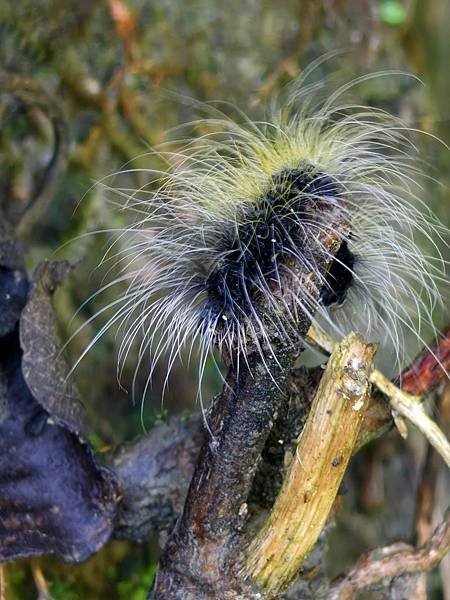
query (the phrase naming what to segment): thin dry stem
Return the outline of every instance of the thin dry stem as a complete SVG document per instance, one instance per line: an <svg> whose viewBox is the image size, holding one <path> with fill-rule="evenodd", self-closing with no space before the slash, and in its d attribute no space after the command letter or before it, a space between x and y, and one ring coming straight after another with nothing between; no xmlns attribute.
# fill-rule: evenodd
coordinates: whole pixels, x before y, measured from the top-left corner
<svg viewBox="0 0 450 600"><path fill-rule="evenodd" d="M6 600L6 580L5 576L4 565L0 565L0 600Z"/></svg>
<svg viewBox="0 0 450 600"><path fill-rule="evenodd" d="M33 560L31 566L33 578L38 592L38 600L51 600L49 588L41 567L39 563Z"/></svg>
<svg viewBox="0 0 450 600"><path fill-rule="evenodd" d="M450 444L445 435L435 422L427 415L422 406L420 396L414 396L402 391L385 377L380 371L374 370L371 376L371 381L377 386L379 390L389 398L392 407L397 413L406 418L416 426L423 434L444 460L450 469Z"/></svg>
<svg viewBox="0 0 450 600"><path fill-rule="evenodd" d="M356 597L357 592L370 587L383 581L387 582L399 576L404 575L418 573L430 570L442 560L450 550L450 513L447 513L443 521L436 529L426 544L416 549L397 544L372 551L369 556L362 557L356 566L343 579L332 586L327 596L328 600L350 600Z"/></svg>

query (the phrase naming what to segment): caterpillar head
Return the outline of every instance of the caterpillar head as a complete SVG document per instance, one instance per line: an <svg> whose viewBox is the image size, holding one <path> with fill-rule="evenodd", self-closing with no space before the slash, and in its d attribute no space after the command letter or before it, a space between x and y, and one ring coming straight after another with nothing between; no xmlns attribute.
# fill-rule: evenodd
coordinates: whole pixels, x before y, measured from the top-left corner
<svg viewBox="0 0 450 600"><path fill-rule="evenodd" d="M264 362L268 353L276 354L275 342L298 348L310 322L338 338L353 330L393 351L396 371L407 361L405 330L421 340L421 324L432 325L431 313L441 300L437 283L444 278L442 263L423 254L416 239L422 237L434 244L444 231L421 200L414 179L416 172L404 125L381 110L336 104L338 93L321 103L313 103L307 90L302 106L298 106L298 95L272 114L270 121L237 123L229 119L211 119L210 124L217 130L169 155L174 168L159 175L157 189L142 200L136 191L127 204L145 216L124 232L122 256L123 278L130 282L119 309L107 326L121 319L128 324L118 358L123 359L141 330L139 364L151 353L151 370L162 354L169 354L169 369L182 347L200 347L200 378L209 352L217 346L229 360L257 351Z"/></svg>

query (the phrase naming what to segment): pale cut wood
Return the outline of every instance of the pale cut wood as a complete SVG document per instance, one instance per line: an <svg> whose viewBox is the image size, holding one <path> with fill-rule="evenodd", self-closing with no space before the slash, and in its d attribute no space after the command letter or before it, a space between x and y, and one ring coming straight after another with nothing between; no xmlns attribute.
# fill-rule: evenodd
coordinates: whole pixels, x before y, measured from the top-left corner
<svg viewBox="0 0 450 600"><path fill-rule="evenodd" d="M362 342L355 334L349 334L333 351L312 404L311 410L304 428L298 439L296 455L289 468L279 495L267 521L249 547L247 565L247 571L266 592L270 598L286 587L295 577L303 562L315 545L330 512L356 441L362 420L370 398L370 376L376 345Z"/></svg>

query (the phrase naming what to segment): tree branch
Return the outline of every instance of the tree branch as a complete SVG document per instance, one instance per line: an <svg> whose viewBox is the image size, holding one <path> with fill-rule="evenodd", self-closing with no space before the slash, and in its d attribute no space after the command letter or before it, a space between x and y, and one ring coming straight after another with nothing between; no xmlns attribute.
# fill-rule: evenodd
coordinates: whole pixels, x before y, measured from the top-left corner
<svg viewBox="0 0 450 600"><path fill-rule="evenodd" d="M446 436L434 421L427 415L422 406L420 397L411 395L404 392L387 379L380 371L374 370L371 376L371 381L377 386L379 390L389 398L393 410L402 417L405 417L419 429L445 461L448 467L450 467L450 444Z"/></svg>
<svg viewBox="0 0 450 600"><path fill-rule="evenodd" d="M418 549L405 548L400 549L398 544L378 549L361 558L353 569L342 580L335 583L330 589L327 595L327 600L350 600L355 597L356 593L383 581L384 585L388 584L395 578L402 575L419 573L430 570L440 562L450 550L450 512L447 511L444 520L436 529L429 541Z"/></svg>
<svg viewBox="0 0 450 600"><path fill-rule="evenodd" d="M50 121L53 131L53 146L51 156L40 177L36 177L36 181L25 206L18 206L18 202L12 203L6 207L5 213L11 223L18 225L18 229L22 235L28 231L48 207L53 195L58 178L66 165L69 149L69 135L68 126L63 114L57 102L38 84L34 80L0 70L0 93L12 95L20 99L28 110L38 108Z"/></svg>
<svg viewBox="0 0 450 600"><path fill-rule="evenodd" d="M107 457L107 462L117 475L122 485L122 497L115 520L114 536L121 538L142 541L155 531L170 531L181 512L198 454L205 437L201 417L187 421L173 417L168 423L155 427L146 435L131 443L123 444Z"/></svg>
<svg viewBox="0 0 450 600"><path fill-rule="evenodd" d="M170 530L180 513L199 451L205 437L201 416L197 415L187 422L174 418L167 424L153 428L148 434L117 448L107 459L108 464L115 470L123 485L123 496L116 521L115 536L139 541L146 538L155 530ZM290 429L287 436L294 439L302 429L304 418L315 395L323 372L321 367L310 369L297 369L292 372L289 385L289 405L303 406L302 410L291 411L273 434L277 440L282 438L288 421ZM441 364L447 366L444 350L450 339L450 328L447 328L438 345L421 353L398 379L411 390L413 385L419 386L425 394L435 389L445 375L442 365L436 368L436 357L440 357ZM390 404L381 393L374 390L360 428L355 446L354 453L390 429L393 424ZM272 502L281 484L275 490L269 490L276 478L281 479L281 473L276 473L271 454L271 464L265 463L264 453L259 468L261 480L258 484L257 501L261 502L263 494L271 494ZM280 450L284 456L286 446L285 439Z"/></svg>

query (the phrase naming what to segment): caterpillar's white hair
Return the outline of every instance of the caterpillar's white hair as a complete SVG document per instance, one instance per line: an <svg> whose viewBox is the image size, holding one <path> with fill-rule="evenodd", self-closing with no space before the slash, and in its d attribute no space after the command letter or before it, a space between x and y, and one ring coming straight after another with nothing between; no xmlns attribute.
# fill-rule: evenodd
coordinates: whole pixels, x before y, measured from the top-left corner
<svg viewBox="0 0 450 600"><path fill-rule="evenodd" d="M119 245L120 276L113 283L127 284L124 292L113 304L118 308L90 345L110 326L119 324L124 333L119 352L119 365L126 359L134 341L139 340L138 367L150 353L150 374L161 355L168 355L169 370L182 348L200 348L199 373L202 378L206 358L214 346L225 347L228 353L245 353L249 338L256 343L265 338L264 325L252 308L250 288L271 297L272 289L252 249L251 264L244 256L249 247L249 226L257 239L257 228L267 220L267 198L279 195L289 208L296 226L307 243L314 243L317 231L325 231L330 224L294 210L303 197L320 198L321 202L335 203L337 198L343 197L352 233L341 238L351 259L343 261L338 253L334 261L352 282L341 294L334 293L332 307L298 287L294 304L318 326L338 339L352 330L381 344L381 352L393 350L397 372L409 358L404 334L411 334L421 341L425 329L433 329L433 311L442 302L439 287L445 280L445 266L437 248L447 233L429 210L419 182L421 172L412 156L417 153L404 123L380 109L364 107L344 101L346 91L358 81L342 87L320 101L319 84L305 85L306 73L285 102L274 103L269 120L255 122L240 114L240 123L217 112L201 123L210 132L188 142L176 152L157 152L172 166L166 171L150 171L151 183L132 193L116 188L115 192L127 196L126 206L141 217L118 235L113 246ZM288 243L277 238L290 233L284 212L270 243L281 243L284 252L294 253L297 261L307 263L307 254L291 238ZM286 343L298 344L294 328L279 326ZM237 276L235 272L238 259L248 261ZM297 179L292 188L292 172L303 178L303 189ZM325 289L330 287L330 279L318 274ZM424 240L436 258L421 250ZM258 213L262 201L266 202L265 214ZM212 286L221 286L214 301Z"/></svg>

